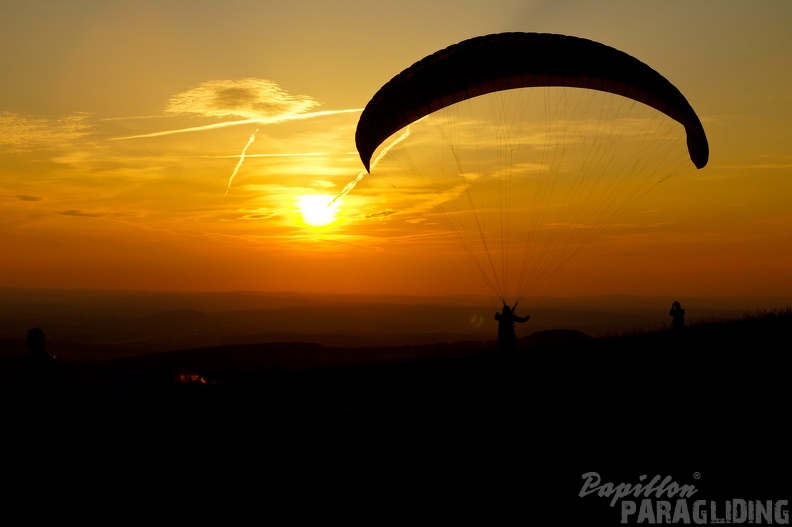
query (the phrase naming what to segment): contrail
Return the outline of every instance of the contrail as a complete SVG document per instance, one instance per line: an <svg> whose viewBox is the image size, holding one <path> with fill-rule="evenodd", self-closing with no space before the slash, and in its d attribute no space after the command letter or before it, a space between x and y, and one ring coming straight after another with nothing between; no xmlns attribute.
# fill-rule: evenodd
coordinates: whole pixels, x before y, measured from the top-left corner
<svg viewBox="0 0 792 527"><path fill-rule="evenodd" d="M395 146L407 138L410 134L409 126L401 135L385 148L383 150L375 159L371 164L371 169L373 169L382 158ZM357 177L346 185L339 194L332 199L328 204L328 206L332 205L335 201L349 193L356 185L368 172L364 170L359 173Z"/></svg>
<svg viewBox="0 0 792 527"><path fill-rule="evenodd" d="M226 191L224 195L224 199L226 197L230 189L231 184L239 169L244 161L246 152L248 148L253 142L259 129L257 128L250 136L248 141L241 153L239 157L239 160L234 170L229 179Z"/></svg>
<svg viewBox="0 0 792 527"><path fill-rule="evenodd" d="M258 158L281 157L305 157L328 156L328 152L306 152L304 153L270 153L246 154L246 158ZM237 158L239 155L232 155L203 155L187 156L190 157L205 158L218 159Z"/></svg>
<svg viewBox="0 0 792 527"><path fill-rule="evenodd" d="M347 113L361 112L361 109L346 109L342 110L333 110L309 112L291 115L283 115L275 117L264 117L253 119L247 119L217 123L202 126L156 132L131 136L113 138L110 140L122 140L157 137L181 133L209 130L239 125L250 124L258 124L260 125L281 123L290 121L310 119L312 118Z"/></svg>
<svg viewBox="0 0 792 527"><path fill-rule="evenodd" d="M174 130L170 130L130 136L111 138L111 140L122 140L157 137L182 133L200 131L222 128L239 125L250 124L260 124L261 121L257 119L244 119L246 120L229 121L196 127L192 127Z"/></svg>

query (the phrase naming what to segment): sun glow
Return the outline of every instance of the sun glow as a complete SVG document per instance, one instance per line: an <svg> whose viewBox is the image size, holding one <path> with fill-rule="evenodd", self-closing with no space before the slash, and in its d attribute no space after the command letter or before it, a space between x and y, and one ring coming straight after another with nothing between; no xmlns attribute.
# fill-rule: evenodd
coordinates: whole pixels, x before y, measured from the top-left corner
<svg viewBox="0 0 792 527"><path fill-rule="evenodd" d="M310 226L319 227L327 225L335 221L341 203L340 200L334 200L333 196L321 194L310 194L297 197L297 203L298 209L305 224Z"/></svg>

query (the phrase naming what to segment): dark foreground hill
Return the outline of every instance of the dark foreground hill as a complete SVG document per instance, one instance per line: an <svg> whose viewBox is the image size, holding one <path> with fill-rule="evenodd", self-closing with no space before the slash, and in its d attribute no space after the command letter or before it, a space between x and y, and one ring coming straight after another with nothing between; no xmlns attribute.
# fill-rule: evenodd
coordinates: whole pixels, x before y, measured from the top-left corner
<svg viewBox="0 0 792 527"><path fill-rule="evenodd" d="M682 331L638 332L594 339L573 331L540 332L523 339L515 353L501 353L492 343L480 342L373 348L339 348L306 343L271 343L182 350L114 360L64 364L63 384L50 391L31 391L6 370L3 395L5 435L17 448L45 443L62 457L98 461L124 472L153 465L171 475L245 474L254 478L285 478L286 485L319 485L326 493L339 491L342 479L353 494L372 493L367 499L413 504L427 498L432 504L475 508L493 498L522 519L541 518L554 525L591 517L618 524L620 511L601 496L579 497L584 474L595 471L606 481L637 483L641 474L671 476L680 484L696 485L703 499L782 499L780 481L789 467L789 363L792 312L785 310L690 325Z"/></svg>

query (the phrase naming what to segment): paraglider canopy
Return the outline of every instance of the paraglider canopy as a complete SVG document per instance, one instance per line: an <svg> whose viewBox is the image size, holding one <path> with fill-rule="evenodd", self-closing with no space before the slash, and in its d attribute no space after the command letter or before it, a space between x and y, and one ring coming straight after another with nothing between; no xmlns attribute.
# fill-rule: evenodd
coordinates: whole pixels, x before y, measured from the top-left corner
<svg viewBox="0 0 792 527"><path fill-rule="evenodd" d="M570 259L661 181L707 165L710 147L700 119L680 90L654 69L629 54L591 40L558 34L513 32L473 37L426 56L385 83L368 102L358 121L355 138L359 156L368 173L376 164L379 178L388 179L387 186L408 196L406 204L388 212L389 219L402 218L421 233L411 240L438 255L444 243L477 274L498 304L540 297ZM537 306L522 304L530 312Z"/></svg>
<svg viewBox="0 0 792 527"><path fill-rule="evenodd" d="M365 107L358 122L355 139L361 160L369 173L373 153L385 139L409 124L437 110L467 99L496 91L539 86L559 86L592 89L621 95L655 108L682 124L685 128L690 159L697 168L703 168L708 163L709 151L708 142L700 120L682 93L663 76L641 61L617 49L583 38L555 34L514 32L480 36L455 44L428 56L404 70L381 88Z"/></svg>

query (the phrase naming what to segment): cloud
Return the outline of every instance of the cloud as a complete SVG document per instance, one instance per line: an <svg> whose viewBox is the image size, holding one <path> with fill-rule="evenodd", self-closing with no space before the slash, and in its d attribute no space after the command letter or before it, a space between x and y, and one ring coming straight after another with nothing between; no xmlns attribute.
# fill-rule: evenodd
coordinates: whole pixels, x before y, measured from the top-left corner
<svg viewBox="0 0 792 527"><path fill-rule="evenodd" d="M239 217L238 219L245 220L263 220L276 219L282 217L282 215L280 212L269 210L264 209L260 209L260 210L248 212Z"/></svg>
<svg viewBox="0 0 792 527"><path fill-rule="evenodd" d="M17 195L13 197L15 197L20 200L23 201L43 201L43 198L38 196L28 195Z"/></svg>
<svg viewBox="0 0 792 527"><path fill-rule="evenodd" d="M368 214L364 217L369 218L380 218L389 216L396 213L396 211L394 210L381 210L383 211L379 211L372 213Z"/></svg>
<svg viewBox="0 0 792 527"><path fill-rule="evenodd" d="M55 119L36 119L9 112L1 112L0 117L0 128L3 132L0 136L0 150L21 152L50 147L58 147L69 144L73 141L88 134L92 126L87 122L88 114L81 113L68 115Z"/></svg>
<svg viewBox="0 0 792 527"><path fill-rule="evenodd" d="M265 120L287 118L292 115L305 113L320 105L318 102L306 95L292 95L283 90L274 82L264 79L247 78L238 80L214 80L203 83L185 92L172 96L164 112L171 114L195 114L203 116L224 118L237 117L254 120Z"/></svg>
<svg viewBox="0 0 792 527"><path fill-rule="evenodd" d="M94 213L90 213L84 212L80 210L74 209L70 209L58 212L57 214L68 216L81 217L102 217L102 214Z"/></svg>

